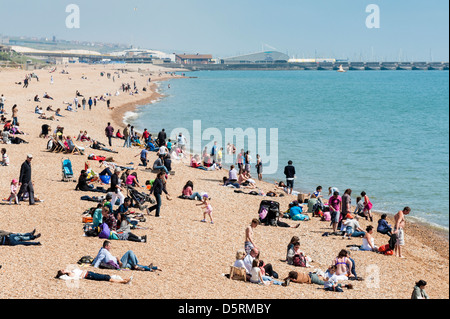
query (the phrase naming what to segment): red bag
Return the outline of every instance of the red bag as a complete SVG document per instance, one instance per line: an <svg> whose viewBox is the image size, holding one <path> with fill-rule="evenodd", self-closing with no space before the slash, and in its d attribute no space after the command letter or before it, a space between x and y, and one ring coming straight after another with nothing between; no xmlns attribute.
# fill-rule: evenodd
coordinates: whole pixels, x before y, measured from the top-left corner
<svg viewBox="0 0 450 319"><path fill-rule="evenodd" d="M379 252L384 253L386 253L389 249L390 251L390 248L388 244L382 246L381 245L378 249Z"/></svg>

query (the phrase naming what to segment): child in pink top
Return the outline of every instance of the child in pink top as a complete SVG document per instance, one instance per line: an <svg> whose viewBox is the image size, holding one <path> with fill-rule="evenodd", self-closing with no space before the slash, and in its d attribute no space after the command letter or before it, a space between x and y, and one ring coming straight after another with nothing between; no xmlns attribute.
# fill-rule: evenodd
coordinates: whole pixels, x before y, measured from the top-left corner
<svg viewBox="0 0 450 319"><path fill-rule="evenodd" d="M12 204L12 200L14 199L15 204L19 204L18 196L17 196L19 189L18 183L17 179L13 179L11 183L11 184L10 188L11 192L9 199L9 204Z"/></svg>
<svg viewBox="0 0 450 319"><path fill-rule="evenodd" d="M209 198L207 194L204 194L202 198L203 198L202 203L195 205L197 206L201 206L206 209L205 210L203 214L203 218L204 217L201 221L202 222L206 222L206 215L209 215L210 220L211 224L214 224L212 216L212 209L213 211L211 204L207 203Z"/></svg>

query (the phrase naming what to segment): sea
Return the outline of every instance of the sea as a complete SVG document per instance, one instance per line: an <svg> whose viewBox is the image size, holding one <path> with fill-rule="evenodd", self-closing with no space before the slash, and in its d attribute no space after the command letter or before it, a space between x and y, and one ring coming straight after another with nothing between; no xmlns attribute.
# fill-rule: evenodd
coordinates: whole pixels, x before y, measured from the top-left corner
<svg viewBox="0 0 450 319"><path fill-rule="evenodd" d="M170 80L158 83L160 92L164 97L152 104L140 106L133 112L127 113L124 120L139 130L147 129L156 133L163 128L173 139L180 130L188 137L192 151L200 153L206 146L209 150L215 141L226 150L228 132L244 135L244 139L235 137L231 142L239 149L251 150L253 176L257 176L254 161L259 152L263 163L263 179L272 182L284 180L284 168L291 159L296 170L295 190L312 194L318 185L322 185L324 198L328 196L328 186L337 187L342 195L345 189L352 189L352 205L356 205L356 198L364 190L372 202L374 211L394 214L408 205L413 210L407 218L418 221L448 232L449 224L449 71L387 71L350 71L343 73L332 71L198 71L185 73L188 78Z"/></svg>

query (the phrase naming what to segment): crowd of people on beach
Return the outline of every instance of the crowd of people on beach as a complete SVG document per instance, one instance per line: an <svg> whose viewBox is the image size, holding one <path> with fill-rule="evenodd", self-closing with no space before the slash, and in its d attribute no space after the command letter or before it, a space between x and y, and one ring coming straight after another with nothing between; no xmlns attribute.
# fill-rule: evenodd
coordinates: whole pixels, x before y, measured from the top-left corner
<svg viewBox="0 0 450 319"><path fill-rule="evenodd" d="M95 258L86 257L82 261L97 269L128 269L153 272L162 270L152 264L141 265L131 249L120 258L114 257L111 252L111 240L123 240L147 244L147 235L138 236L133 231L149 229L142 225L153 212L155 217L160 217L163 192L169 202L172 198L166 189L170 178L177 178L171 163L187 163L190 167L206 171L225 171L224 152L234 157L235 161L224 175L221 185L242 194L244 189L252 190L248 194L265 197L262 201L268 200L274 203L274 197L288 196L293 199L284 214L279 208L259 206L258 216L245 229L245 239L243 247L236 252L236 259L227 277L247 281L254 284L287 286L291 283L315 284L327 291L343 292L343 288L352 289L349 280L360 281L365 279L356 275L356 260L351 256L352 251L370 251L385 254L389 251L403 259L405 217L412 211L408 206L394 214L394 225L389 225L386 214L382 215L376 228L372 225L362 228L359 221L373 222L373 204L364 190L357 198L356 208L352 209L352 189L346 189L342 195L336 187L329 187L327 200L322 193L322 186L318 186L312 193L304 194L294 190L294 182L297 177L293 161L289 160L283 171L286 179L276 183L270 191L264 192L259 184L263 179L263 160L258 153L254 161L250 152L242 149L237 153L236 147L229 142L225 149L215 141L209 150L206 146L201 154L192 154L186 149L187 141L181 131L173 141L162 128L155 137L146 128L141 134L130 124L116 130L109 121L104 130L108 146L99 141L100 137L90 136L86 129L81 129L76 139L64 132L64 126L58 125L53 132L49 124L42 124L40 137L47 140L46 149L50 152L59 152L86 156L89 148L93 150L117 154L117 141L123 149L134 148L140 151L133 156L140 159L140 166L154 174L154 179L141 182L132 163L121 165L114 162L113 158L89 154L84 168L79 174L75 190L83 192L94 192L100 196L84 196L80 197L97 203L85 212L85 236L103 238L104 242ZM272 264L262 260L262 251L255 239L255 230L260 224L273 225L281 228L294 227L288 221L312 221L315 217L329 225L330 232L324 232L323 237L339 236L345 239L361 238L361 245L348 245L337 254L326 268L302 272L295 268L284 276L280 276ZM26 199L30 205L37 205L40 200L35 195L31 171L33 155L28 153L18 176L11 181L8 203L18 205ZM2 93L0 97L0 109L3 145L27 143L21 136L27 135L20 128L17 105L13 104L10 115L5 110L6 99ZM213 203L210 193L194 191L194 183L188 180L177 199L196 201L195 205L203 209L199 222L213 224ZM115 275L104 275L90 270L70 269L59 269L55 278L66 280L82 279L127 284L131 283L132 277L125 279ZM86 98L77 89L73 101L64 110L71 112L91 110L101 101L106 103L107 109L113 109L111 102L112 95L108 93ZM293 236L287 247L285 261L289 266L311 268L314 259L301 249L299 236ZM0 245L43 245L32 240L42 237L34 230L24 235L1 230L0 235ZM43 109L37 105L35 111L39 119L57 121L61 115L61 107L54 110L50 104L45 111L55 113L51 116L45 115ZM412 298L429 298L424 289L426 283L422 279L415 286ZM120 87L123 93L139 94L136 82L132 85L124 82ZM373 234L375 230L386 237L389 245L375 245ZM7 149L2 147L0 166L10 166ZM39 80L36 74L25 76L23 87L28 89L31 79ZM113 74L100 74L108 79L120 78L120 72ZM151 152L157 156L153 164L149 165ZM46 91L42 98L54 100ZM98 161L99 167L93 167L89 161ZM33 102L41 103L39 96L35 95ZM256 172L255 179L252 175L252 170ZM149 208L146 202L152 203ZM149 77L147 85L152 81Z"/></svg>

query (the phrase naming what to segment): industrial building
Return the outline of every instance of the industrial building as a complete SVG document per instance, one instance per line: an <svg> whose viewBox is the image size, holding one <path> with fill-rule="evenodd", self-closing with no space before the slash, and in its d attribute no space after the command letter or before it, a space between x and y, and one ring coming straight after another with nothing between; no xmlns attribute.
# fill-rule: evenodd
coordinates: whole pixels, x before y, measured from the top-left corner
<svg viewBox="0 0 450 319"><path fill-rule="evenodd" d="M175 59L176 63L187 65L185 64L207 64L211 63L212 59L212 55L203 55L196 53L198 54L177 54L175 55Z"/></svg>
<svg viewBox="0 0 450 319"><path fill-rule="evenodd" d="M289 59L289 56L283 53L275 51L266 51L250 54L238 56L226 58L220 60L220 64L248 64L265 63L263 64L272 63L287 63Z"/></svg>

